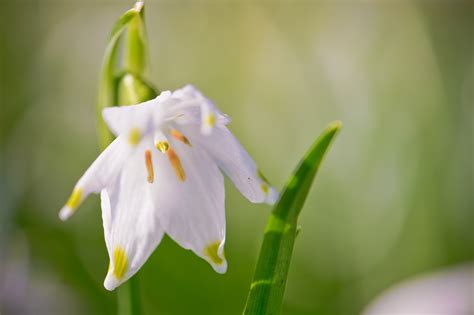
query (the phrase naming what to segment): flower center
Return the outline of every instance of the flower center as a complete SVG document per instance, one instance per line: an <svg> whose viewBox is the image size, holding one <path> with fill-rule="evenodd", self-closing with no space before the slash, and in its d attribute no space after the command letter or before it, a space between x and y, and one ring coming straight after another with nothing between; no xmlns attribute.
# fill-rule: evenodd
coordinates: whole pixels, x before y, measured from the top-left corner
<svg viewBox="0 0 474 315"><path fill-rule="evenodd" d="M157 148L160 152L165 153L169 148L169 143L165 141L159 141L161 142L157 142L156 145Z"/></svg>

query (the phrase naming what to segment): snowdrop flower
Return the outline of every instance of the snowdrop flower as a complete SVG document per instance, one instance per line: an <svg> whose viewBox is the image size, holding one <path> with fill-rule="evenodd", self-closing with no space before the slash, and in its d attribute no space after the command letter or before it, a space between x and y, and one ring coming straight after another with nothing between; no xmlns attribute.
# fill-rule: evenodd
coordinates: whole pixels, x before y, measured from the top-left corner
<svg viewBox="0 0 474 315"><path fill-rule="evenodd" d="M165 232L182 247L190 250L211 264L216 272L224 273L228 267L224 256L225 228L224 181L220 169L227 175L242 194L252 202L273 204L279 196L259 171L255 163L238 141L226 127L230 120L194 87L189 85L173 92L167 91L154 99L137 105L105 108L103 118L116 138L99 156L79 180L66 204L59 213L61 220L67 220L90 193L100 193L105 240L110 260L110 266L104 283L105 289L112 290L136 273L160 242Z"/></svg>

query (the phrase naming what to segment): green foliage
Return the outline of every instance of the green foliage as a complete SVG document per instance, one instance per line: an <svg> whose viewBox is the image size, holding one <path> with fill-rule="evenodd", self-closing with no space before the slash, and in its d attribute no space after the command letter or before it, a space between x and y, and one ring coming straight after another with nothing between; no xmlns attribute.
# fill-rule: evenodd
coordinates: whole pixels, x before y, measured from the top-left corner
<svg viewBox="0 0 474 315"><path fill-rule="evenodd" d="M334 137L343 125L337 121L331 123L314 143L300 163L287 183L279 201L272 212L266 227L264 238L253 280L250 289L244 314L279 314L281 309L285 287L295 239L298 233L297 220L322 160Z"/></svg>
<svg viewBox="0 0 474 315"><path fill-rule="evenodd" d="M125 69L130 72L136 75L142 75L147 73L148 69L148 48L144 18L144 6L143 2L137 2L134 9L138 14L132 19L130 21L128 25L128 32L127 41L125 47Z"/></svg>
<svg viewBox="0 0 474 315"><path fill-rule="evenodd" d="M98 96L97 108L99 141L102 149L106 147L114 138L103 121L101 116L102 110L106 107L121 105L126 105L141 102L156 96L157 92L144 78L147 68L148 61L147 56L147 42L145 29L143 19L143 2L137 2L134 7L123 14L114 25L104 54ZM120 65L118 61L119 49L126 30L127 32L126 44L124 48L125 52L124 69L120 69Z"/></svg>
<svg viewBox="0 0 474 315"><path fill-rule="evenodd" d="M104 54L98 96L97 110L98 120L98 129L100 145L104 149L112 140L114 138L101 118L101 112L106 107L117 105L115 94L116 88L115 74L117 70L117 62L118 48L124 31L127 25L133 18L137 16L137 13L133 8L121 16L114 26Z"/></svg>

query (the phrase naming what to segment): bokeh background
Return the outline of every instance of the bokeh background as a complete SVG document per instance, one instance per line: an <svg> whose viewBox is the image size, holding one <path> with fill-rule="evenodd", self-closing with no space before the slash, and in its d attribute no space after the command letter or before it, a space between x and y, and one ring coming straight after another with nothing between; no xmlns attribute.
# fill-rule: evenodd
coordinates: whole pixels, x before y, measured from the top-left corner
<svg viewBox="0 0 474 315"><path fill-rule="evenodd" d="M330 120L341 119L345 126L324 162L300 218L302 229L297 239L284 302L283 314L359 314L381 291L412 276L474 261L473 127L474 29L473 3L469 1L339 1L147 1L146 12L152 70L151 81L162 90L177 88L192 82L233 118L230 127L276 187L281 188L303 153ZM73 188L73 184L98 154L95 108L100 65L109 32L115 20L132 5L133 1L1 0L0 5L0 314L116 314L116 293L107 292L102 285L108 265L97 195L89 199L69 222L61 223L56 215ZM145 314L239 314L244 305L270 207L248 203L227 180L227 256L230 264L226 275L219 275L205 262L166 238L138 274Z"/></svg>

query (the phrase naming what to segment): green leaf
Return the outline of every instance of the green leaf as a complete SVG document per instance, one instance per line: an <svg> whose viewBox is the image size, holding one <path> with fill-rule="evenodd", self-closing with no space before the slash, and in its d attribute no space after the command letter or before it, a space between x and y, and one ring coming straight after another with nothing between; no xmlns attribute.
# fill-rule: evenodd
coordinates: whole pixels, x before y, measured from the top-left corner
<svg viewBox="0 0 474 315"><path fill-rule="evenodd" d="M135 7L124 13L115 24L111 34L104 54L101 72L101 77L99 85L98 101L97 105L98 127L99 139L101 148L104 149L113 139L113 137L102 118L101 114L103 109L106 107L117 105L116 94L117 96L115 76L117 71L117 64L118 48L124 32L128 24L136 17L141 15L140 14Z"/></svg>
<svg viewBox="0 0 474 315"><path fill-rule="evenodd" d="M135 5L135 9L138 13L130 22L128 26L127 42L125 46L125 67L126 71L143 76L148 72L148 45L145 25L144 20L144 3L139 1Z"/></svg>
<svg viewBox="0 0 474 315"><path fill-rule="evenodd" d="M266 227L263 243L260 252L256 269L250 289L244 314L260 315L267 314L276 315L280 313L293 247L298 230L297 220L305 201L315 176L318 170L323 158L335 136L342 126L340 121L329 123L329 125L314 143L289 179L279 200L272 212Z"/></svg>

